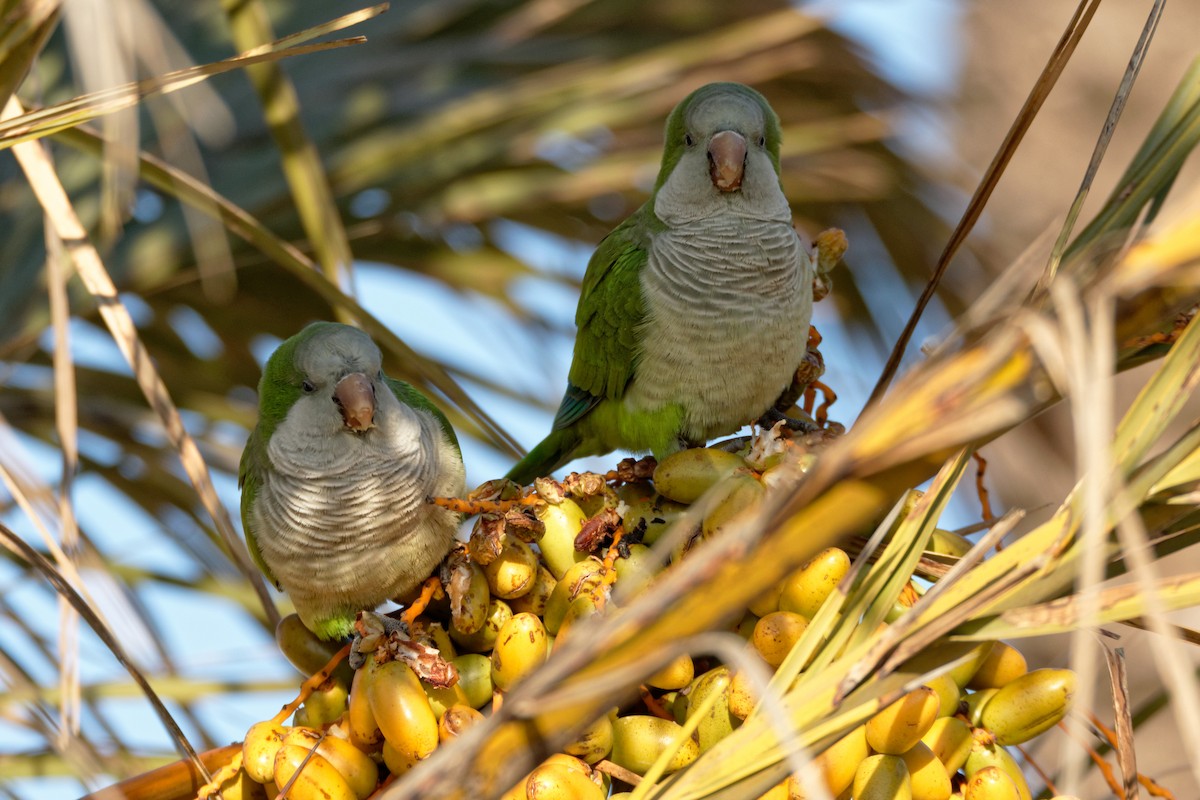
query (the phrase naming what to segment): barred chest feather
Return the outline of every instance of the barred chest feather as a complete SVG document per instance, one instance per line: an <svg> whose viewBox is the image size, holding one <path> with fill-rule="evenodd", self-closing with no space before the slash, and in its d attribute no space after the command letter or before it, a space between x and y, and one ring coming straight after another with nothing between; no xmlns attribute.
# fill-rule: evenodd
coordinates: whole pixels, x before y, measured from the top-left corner
<svg viewBox="0 0 1200 800"><path fill-rule="evenodd" d="M762 415L786 388L806 351L812 308L813 262L789 223L728 216L674 228L655 236L642 277L642 290L647 310L638 371L625 400L630 409L651 409L682 402L685 420L681 436L690 441L702 441L731 432Z"/></svg>
<svg viewBox="0 0 1200 800"><path fill-rule="evenodd" d="M265 561L298 607L340 605L368 608L411 588L413 571L426 576L447 552L456 527L453 515L424 502L429 495L456 495L463 488L461 462L451 463L441 431L431 416L414 410L394 400L379 406L376 426L364 436L340 432L332 436L316 436L283 422L267 445L271 467L256 498L258 543Z"/></svg>

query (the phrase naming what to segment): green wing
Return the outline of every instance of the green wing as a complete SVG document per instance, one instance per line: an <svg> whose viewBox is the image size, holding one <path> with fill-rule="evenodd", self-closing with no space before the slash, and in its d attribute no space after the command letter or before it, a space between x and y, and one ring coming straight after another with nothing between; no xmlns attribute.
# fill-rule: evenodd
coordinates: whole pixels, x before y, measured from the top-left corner
<svg viewBox="0 0 1200 800"><path fill-rule="evenodd" d="M572 425L594 408L601 400L621 398L634 374L641 350L639 343L640 327L645 313L640 281L641 271L648 257L650 233L648 220L656 220L648 203L627 219L602 241L589 262L583 281L576 317L577 333L567 389L554 421L553 429L558 430Z"/></svg>
<svg viewBox="0 0 1200 800"><path fill-rule="evenodd" d="M451 424L443 412L421 392L406 382L385 376L384 380L396 396L402 402L411 407L426 411L432 414L438 422L456 451L461 456L461 451L457 437Z"/></svg>
<svg viewBox="0 0 1200 800"><path fill-rule="evenodd" d="M271 583L279 588L278 582L264 561L257 543L255 532L251 523L251 510L256 495L261 483L261 477L270 466L261 462L267 448L261 437L260 429L256 426L252 432L242 454L239 466L238 484L241 490L241 514L247 547L254 562Z"/></svg>

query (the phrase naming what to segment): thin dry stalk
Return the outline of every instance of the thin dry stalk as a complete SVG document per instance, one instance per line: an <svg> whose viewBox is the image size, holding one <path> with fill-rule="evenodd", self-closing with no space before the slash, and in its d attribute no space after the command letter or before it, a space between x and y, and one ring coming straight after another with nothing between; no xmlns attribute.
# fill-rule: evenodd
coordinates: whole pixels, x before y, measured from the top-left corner
<svg viewBox="0 0 1200 800"><path fill-rule="evenodd" d="M1138 792L1136 757L1134 746L1132 721L1130 711L1127 667L1123 648L1112 648L1105 646L1104 651L1108 667L1116 726L1118 764L1122 772L1125 800L1137 800Z"/></svg>
<svg viewBox="0 0 1200 800"><path fill-rule="evenodd" d="M70 313L67 295L67 283L70 274L60 240L48 231L47 235L48 253L47 264L48 284L55 345L53 359L55 398L55 419L62 457L62 466L58 497L58 505L62 550L66 558L74 561L79 551L79 532L72 502L73 479L78 468L78 422L76 402L76 389L68 328ZM65 749L67 736L79 734L81 721L81 704L80 700L78 618L65 599L59 598L59 635L61 710L60 749Z"/></svg>
<svg viewBox="0 0 1200 800"><path fill-rule="evenodd" d="M217 494L207 467L194 440L184 427L179 413L148 352L138 336L136 328L96 250L88 241L86 230L75 213L73 207L46 154L36 143L27 143L13 148L18 160L55 230L64 243L82 280L99 304L100 312L146 398L161 420L168 436L179 453L185 472L215 524L227 549L242 573L253 586L272 625L278 622L280 615L260 573L250 561L249 556ZM11 119L21 113L20 103L11 97L2 116Z"/></svg>
<svg viewBox="0 0 1200 800"><path fill-rule="evenodd" d="M1081 183L1055 244L1046 271L1046 281L1052 280L1058 268L1074 227L1103 158L1149 47L1165 5L1165 0L1155 0L1115 96Z"/></svg>

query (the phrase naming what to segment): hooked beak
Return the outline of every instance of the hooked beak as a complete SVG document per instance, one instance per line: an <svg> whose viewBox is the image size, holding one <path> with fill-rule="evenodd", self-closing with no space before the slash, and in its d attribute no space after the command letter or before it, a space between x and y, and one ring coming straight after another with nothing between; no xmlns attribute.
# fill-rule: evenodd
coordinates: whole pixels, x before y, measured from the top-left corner
<svg viewBox="0 0 1200 800"><path fill-rule="evenodd" d="M747 148L745 137L734 131L726 130L717 133L709 140L708 153L710 164L710 176L713 184L720 192L731 192L739 189L743 178Z"/></svg>
<svg viewBox="0 0 1200 800"><path fill-rule="evenodd" d="M342 378L335 387L334 402L338 405L345 427L356 432L363 432L372 427L375 408L375 396L371 381L362 373L351 373Z"/></svg>

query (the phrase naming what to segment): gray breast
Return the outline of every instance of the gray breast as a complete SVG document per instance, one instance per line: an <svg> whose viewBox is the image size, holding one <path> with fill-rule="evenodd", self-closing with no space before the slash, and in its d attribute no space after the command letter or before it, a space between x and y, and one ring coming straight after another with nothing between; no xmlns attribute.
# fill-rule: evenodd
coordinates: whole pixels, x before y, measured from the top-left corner
<svg viewBox="0 0 1200 800"><path fill-rule="evenodd" d="M684 438L701 441L735 430L765 412L788 383L805 352L812 305L812 261L788 223L732 217L692 224L655 235L641 283L647 311L644 345L638 369L626 401L629 408L653 408L680 402L685 410Z"/></svg>
<svg viewBox="0 0 1200 800"><path fill-rule="evenodd" d="M292 434L282 424L268 446L273 469L259 494L260 513L272 522L260 532L260 546L279 579L285 584L311 578L311 560L285 557L304 551L321 560L324 578L333 582L338 575L348 577L361 570L366 560L385 559L417 530L419 519L427 513L424 498L432 493L437 477L438 454L432 437L423 434L415 418L408 424L392 424L374 429L370 437L340 436L336 447L330 439Z"/></svg>

